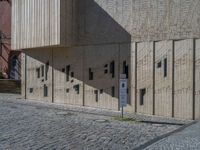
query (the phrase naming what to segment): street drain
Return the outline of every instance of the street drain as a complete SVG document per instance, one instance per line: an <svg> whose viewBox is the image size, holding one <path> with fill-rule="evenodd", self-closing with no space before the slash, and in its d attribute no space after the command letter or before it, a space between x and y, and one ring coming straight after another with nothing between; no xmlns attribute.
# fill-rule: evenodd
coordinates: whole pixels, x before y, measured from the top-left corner
<svg viewBox="0 0 200 150"><path fill-rule="evenodd" d="M75 115L73 113L67 112L57 112L56 115L69 116Z"/></svg>
<svg viewBox="0 0 200 150"><path fill-rule="evenodd" d="M100 119L96 119L98 120L93 120L100 123L102 123L108 122L108 120Z"/></svg>
<svg viewBox="0 0 200 150"><path fill-rule="evenodd" d="M15 106L10 106L10 108L15 109L19 108Z"/></svg>

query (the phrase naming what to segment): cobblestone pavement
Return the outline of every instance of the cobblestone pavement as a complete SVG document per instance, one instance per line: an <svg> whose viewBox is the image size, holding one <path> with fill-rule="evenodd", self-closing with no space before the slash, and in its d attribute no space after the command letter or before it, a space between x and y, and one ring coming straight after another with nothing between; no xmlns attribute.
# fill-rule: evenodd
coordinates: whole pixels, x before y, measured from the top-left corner
<svg viewBox="0 0 200 150"><path fill-rule="evenodd" d="M187 128L180 132L174 134L150 146L145 149L147 150L160 150L164 149L171 150L200 150L200 122L197 123Z"/></svg>
<svg viewBox="0 0 200 150"><path fill-rule="evenodd" d="M180 127L180 125L157 124L134 122L126 122L118 121L111 116L107 115L107 116L99 114L93 114L85 112L73 111L69 109L59 109L55 106L41 103L26 102L22 100L16 99L13 95L0 94L0 149L16 150L39 149L54 149L86 150L111 149L116 150L133 149L138 147L153 139L165 134L173 131Z"/></svg>

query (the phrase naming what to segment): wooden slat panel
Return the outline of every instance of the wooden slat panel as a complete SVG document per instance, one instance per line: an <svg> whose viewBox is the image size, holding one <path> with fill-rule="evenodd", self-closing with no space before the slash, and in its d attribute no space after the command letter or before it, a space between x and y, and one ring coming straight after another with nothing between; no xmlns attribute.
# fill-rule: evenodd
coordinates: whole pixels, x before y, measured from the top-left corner
<svg viewBox="0 0 200 150"><path fill-rule="evenodd" d="M16 0L13 2L12 13L12 45L12 49L23 49L40 47L51 46L59 45L60 43L60 0Z"/></svg>

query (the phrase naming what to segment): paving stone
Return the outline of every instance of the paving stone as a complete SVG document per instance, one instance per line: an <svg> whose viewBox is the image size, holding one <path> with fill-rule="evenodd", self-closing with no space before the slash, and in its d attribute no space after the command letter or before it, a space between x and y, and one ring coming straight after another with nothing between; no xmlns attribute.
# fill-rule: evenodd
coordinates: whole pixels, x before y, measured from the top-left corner
<svg viewBox="0 0 200 150"><path fill-rule="evenodd" d="M156 125L148 123L127 122L123 122L113 119L113 117L119 114L115 112L106 112L107 115L102 111L86 109L81 109L81 111L76 107L65 107L35 102L25 101L16 98L20 95L0 94L0 149L18 150L37 149L62 149L77 150L112 149L116 150L129 149L133 149L159 136L175 130L181 126L177 125L167 125L169 124Z"/></svg>

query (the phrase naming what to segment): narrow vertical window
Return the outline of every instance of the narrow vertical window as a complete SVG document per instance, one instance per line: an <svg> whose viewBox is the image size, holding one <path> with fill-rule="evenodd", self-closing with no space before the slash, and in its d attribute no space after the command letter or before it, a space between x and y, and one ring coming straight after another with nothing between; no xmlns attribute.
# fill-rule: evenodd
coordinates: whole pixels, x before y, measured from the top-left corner
<svg viewBox="0 0 200 150"><path fill-rule="evenodd" d="M47 97L48 95L48 88L45 84L44 86L44 97Z"/></svg>
<svg viewBox="0 0 200 150"><path fill-rule="evenodd" d="M144 97L146 93L146 89L140 89L140 105L144 105Z"/></svg>
<svg viewBox="0 0 200 150"><path fill-rule="evenodd" d="M126 61L123 61L123 74L126 74L126 78L128 78L128 64L127 66Z"/></svg>
<svg viewBox="0 0 200 150"><path fill-rule="evenodd" d="M66 67L66 81L68 82L69 81L70 71L70 65L69 65L67 66Z"/></svg>
<svg viewBox="0 0 200 150"><path fill-rule="evenodd" d="M127 73L126 72L126 61L123 61L123 74Z"/></svg>
<svg viewBox="0 0 200 150"><path fill-rule="evenodd" d="M41 76L44 77L44 65L42 65L41 70Z"/></svg>
<svg viewBox="0 0 200 150"><path fill-rule="evenodd" d="M74 72L71 72L71 77L74 77Z"/></svg>
<svg viewBox="0 0 200 150"><path fill-rule="evenodd" d="M36 70L37 74L37 78L40 78L40 68L37 68Z"/></svg>
<svg viewBox="0 0 200 150"><path fill-rule="evenodd" d="M165 58L164 61L164 77L167 77L167 58Z"/></svg>
<svg viewBox="0 0 200 150"><path fill-rule="evenodd" d="M110 64L110 73L112 74L112 78L116 77L115 76L115 62L113 60Z"/></svg>
<svg viewBox="0 0 200 150"><path fill-rule="evenodd" d="M93 73L91 68L89 68L89 80L93 80L94 76L93 78Z"/></svg>
<svg viewBox="0 0 200 150"><path fill-rule="evenodd" d="M49 67L49 63L48 61L45 65L45 80L48 80L48 73Z"/></svg>
<svg viewBox="0 0 200 150"><path fill-rule="evenodd" d="M96 102L98 102L99 99L98 94L98 90L96 90L94 91L95 95Z"/></svg>
<svg viewBox="0 0 200 150"><path fill-rule="evenodd" d="M115 89L114 85L111 89L112 98L113 97L115 97Z"/></svg>

